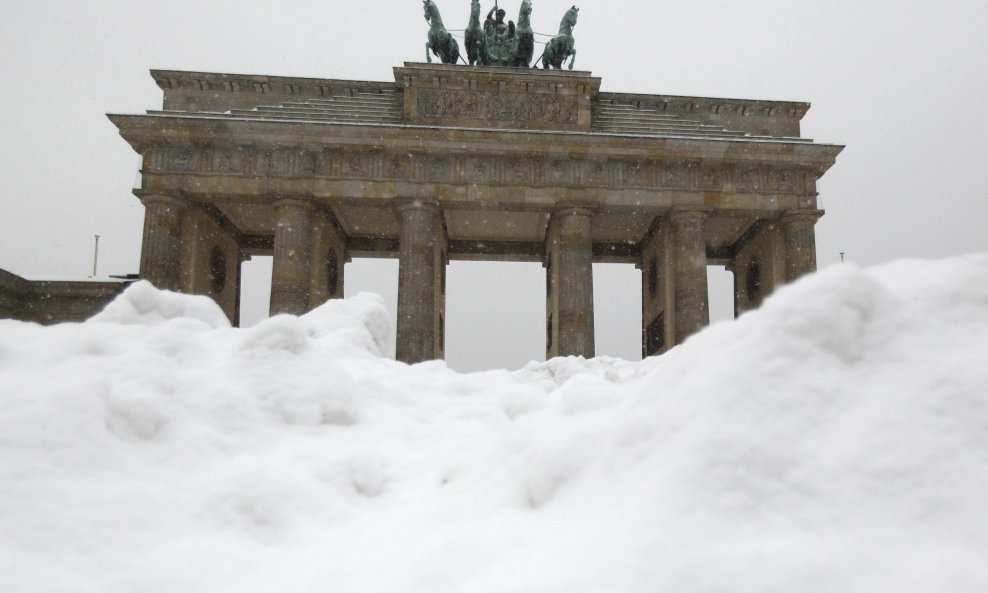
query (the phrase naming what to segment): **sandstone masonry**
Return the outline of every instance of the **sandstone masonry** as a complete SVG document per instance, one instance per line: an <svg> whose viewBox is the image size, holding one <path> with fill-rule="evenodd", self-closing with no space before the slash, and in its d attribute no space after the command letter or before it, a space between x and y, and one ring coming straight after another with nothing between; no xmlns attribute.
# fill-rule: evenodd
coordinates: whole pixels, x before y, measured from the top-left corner
<svg viewBox="0 0 988 593"><path fill-rule="evenodd" d="M387 257L399 259L398 359L413 363L444 356L445 266L451 260L541 261L547 270L547 355L594 355L592 262L628 262L642 267L643 355L658 355L708 324L706 265L725 265L735 273L737 313L757 306L777 286L815 269L814 224L818 217L816 184L843 148L801 138L799 122L810 106L804 103L609 93L600 91L600 79L583 72L407 64L394 69L394 83L161 71L151 72L164 94L163 108L140 115L109 115L121 134L143 158L141 186L135 192L147 207L140 275L162 288L212 296L237 323L241 262L254 255L274 255L271 313L301 313L343 293L345 263L353 257Z"/></svg>

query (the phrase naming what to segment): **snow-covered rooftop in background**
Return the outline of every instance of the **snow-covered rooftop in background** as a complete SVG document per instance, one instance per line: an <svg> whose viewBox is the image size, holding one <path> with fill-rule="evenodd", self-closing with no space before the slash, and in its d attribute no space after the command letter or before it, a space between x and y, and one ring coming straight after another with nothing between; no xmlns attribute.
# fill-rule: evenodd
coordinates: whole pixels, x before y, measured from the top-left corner
<svg viewBox="0 0 988 593"><path fill-rule="evenodd" d="M249 329L234 329L210 300L162 292L136 283L99 317L87 323L48 327L0 320L0 592L175 592L604 593L985 592L988 583L988 254L935 262L903 261L868 270L837 265L780 290L760 310L709 328L663 357L632 363L611 359L555 359L516 370L459 375L438 362L409 366L380 357L389 324L379 298L367 294L328 304L301 318L278 316Z"/></svg>

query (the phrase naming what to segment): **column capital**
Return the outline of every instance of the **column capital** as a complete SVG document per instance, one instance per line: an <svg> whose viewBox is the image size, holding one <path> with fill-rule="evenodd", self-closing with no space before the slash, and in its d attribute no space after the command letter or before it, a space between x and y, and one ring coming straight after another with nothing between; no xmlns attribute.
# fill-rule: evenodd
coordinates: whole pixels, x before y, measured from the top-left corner
<svg viewBox="0 0 988 593"><path fill-rule="evenodd" d="M817 220L824 215L824 211L816 209L792 209L784 211L779 215L779 219L782 224L803 223L808 223L815 224Z"/></svg>
<svg viewBox="0 0 988 593"><path fill-rule="evenodd" d="M598 208L591 204L564 202L555 205L555 207L552 212L552 216L574 215L585 216L592 216L597 213Z"/></svg>
<svg viewBox="0 0 988 593"><path fill-rule="evenodd" d="M675 224L683 224L703 222L707 218L708 214L706 210L697 208L676 208L671 210L668 216L669 220Z"/></svg>
<svg viewBox="0 0 988 593"><path fill-rule="evenodd" d="M311 211L316 209L316 204L309 199L298 197L286 197L282 198L276 198L274 201L274 205L276 209L287 208L303 208Z"/></svg>
<svg viewBox="0 0 988 593"><path fill-rule="evenodd" d="M424 211L422 210L438 212L441 211L440 203L434 200L410 199L398 199L398 210L403 213L410 211Z"/></svg>
<svg viewBox="0 0 988 593"><path fill-rule="evenodd" d="M173 207L181 211L191 206L190 202L178 196L170 194L154 193L147 193L138 196L143 205L146 207L150 205L159 205L169 207Z"/></svg>

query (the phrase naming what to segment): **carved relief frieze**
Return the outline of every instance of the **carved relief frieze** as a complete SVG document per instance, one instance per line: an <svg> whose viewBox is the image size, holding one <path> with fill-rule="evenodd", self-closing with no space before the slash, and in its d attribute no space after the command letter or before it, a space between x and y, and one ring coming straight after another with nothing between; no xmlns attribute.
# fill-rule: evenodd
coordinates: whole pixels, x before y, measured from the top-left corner
<svg viewBox="0 0 988 593"><path fill-rule="evenodd" d="M686 164L678 162L667 162L662 165L661 172L660 185L669 188L684 188L688 187L688 173Z"/></svg>
<svg viewBox="0 0 988 593"><path fill-rule="evenodd" d="M722 187L722 173L719 168L711 167L700 167L696 169L696 188L703 190L720 190Z"/></svg>
<svg viewBox="0 0 988 593"><path fill-rule="evenodd" d="M570 183L574 180L572 171L573 167L571 162L562 158L551 158L546 162L544 183Z"/></svg>
<svg viewBox="0 0 988 593"><path fill-rule="evenodd" d="M490 177L491 167L485 158L473 158L468 161L467 168L467 179L472 182L476 183L489 181Z"/></svg>
<svg viewBox="0 0 988 593"><path fill-rule="evenodd" d="M588 184L598 186L609 185L611 181L610 176L610 169L606 161L588 161L582 168L584 174L582 179Z"/></svg>
<svg viewBox="0 0 988 593"><path fill-rule="evenodd" d="M192 144L180 144L178 145L171 145L168 150L167 164L166 168L170 171L179 172L189 172L196 171L198 167L199 157L197 150Z"/></svg>
<svg viewBox="0 0 988 593"><path fill-rule="evenodd" d="M451 176L452 164L451 160L447 158L435 156L430 156L426 161L425 173L428 181L445 181L449 180Z"/></svg>
<svg viewBox="0 0 988 593"><path fill-rule="evenodd" d="M234 147L228 146L220 146L214 148L212 156L212 164L211 168L213 172L224 174L230 174L239 173L241 169L241 151Z"/></svg>
<svg viewBox="0 0 988 593"><path fill-rule="evenodd" d="M299 174L306 176L311 176L320 175L325 169L322 159L323 155L318 152L303 150L299 156Z"/></svg>
<svg viewBox="0 0 988 593"><path fill-rule="evenodd" d="M353 152L347 151L343 156L341 166L341 175L347 177L362 177L367 175L368 171L365 155L357 152Z"/></svg>
<svg viewBox="0 0 988 593"><path fill-rule="evenodd" d="M508 183L529 184L532 180L532 170L531 161L518 158L512 158L505 161L504 181Z"/></svg>
<svg viewBox="0 0 988 593"><path fill-rule="evenodd" d="M618 182L623 185L639 187L649 184L647 166L643 163L639 161L637 162L629 162L621 163L621 180Z"/></svg>
<svg viewBox="0 0 988 593"><path fill-rule="evenodd" d="M736 186L738 190L751 192L760 191L763 187L762 173L759 167L746 166L738 169L736 175Z"/></svg>
<svg viewBox="0 0 988 593"><path fill-rule="evenodd" d="M386 157L384 166L385 170L385 176L396 179L404 178L409 176L411 172L411 159L409 155L405 154L393 154Z"/></svg>
<svg viewBox="0 0 988 593"><path fill-rule="evenodd" d="M785 193L792 193L802 188L798 178L798 172L787 169L776 169L772 171L772 189L778 192Z"/></svg>
<svg viewBox="0 0 988 593"><path fill-rule="evenodd" d="M197 145L193 143L159 144L146 147L145 165L159 171L237 175L362 178L367 179L400 179L442 183L582 186L620 188L659 188L704 191L727 191L811 195L815 193L815 176L812 170L799 167L777 167L747 163L726 163L710 164L699 161L604 158L593 156L576 156L559 153L550 155L466 154L390 151L380 148L357 150L338 147L282 147L223 144Z"/></svg>
<svg viewBox="0 0 988 593"><path fill-rule="evenodd" d="M555 123L574 124L578 122L578 99L574 96L539 94L507 93L478 91L443 90L421 90L417 97L418 115L427 118L472 119L491 121L550 122Z"/></svg>
<svg viewBox="0 0 988 593"><path fill-rule="evenodd" d="M286 175L290 173L289 156L286 151L274 148L263 148L258 151L256 166L256 171L258 175Z"/></svg>

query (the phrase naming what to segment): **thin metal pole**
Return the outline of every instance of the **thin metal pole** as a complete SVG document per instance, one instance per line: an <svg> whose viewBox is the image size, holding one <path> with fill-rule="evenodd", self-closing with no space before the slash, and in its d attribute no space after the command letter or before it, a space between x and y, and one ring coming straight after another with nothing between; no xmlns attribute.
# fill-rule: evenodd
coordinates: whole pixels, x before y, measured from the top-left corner
<svg viewBox="0 0 988 593"><path fill-rule="evenodd" d="M94 261L93 268L93 272L92 277L95 278L97 274L97 268L99 247L99 243L100 235L96 234L98 235L94 235L95 239Z"/></svg>

